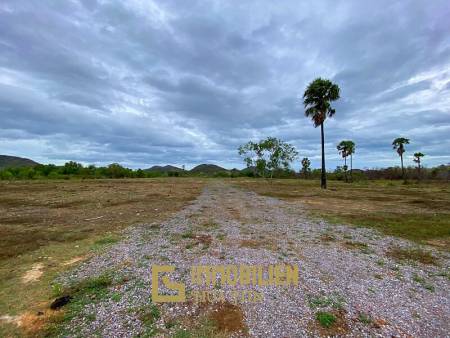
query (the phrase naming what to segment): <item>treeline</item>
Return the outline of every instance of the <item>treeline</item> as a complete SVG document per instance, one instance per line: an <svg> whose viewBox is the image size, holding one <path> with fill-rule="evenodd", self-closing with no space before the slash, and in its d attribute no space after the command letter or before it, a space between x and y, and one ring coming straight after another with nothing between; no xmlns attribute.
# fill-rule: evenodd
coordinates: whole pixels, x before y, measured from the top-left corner
<svg viewBox="0 0 450 338"><path fill-rule="evenodd" d="M94 165L84 166L81 163L70 161L61 166L51 164L45 165L40 164L35 166L7 168L0 170L0 180L15 180L38 179L62 179L79 178L83 179L126 178L144 178L167 177L234 177L247 176L239 170L221 171L213 173L195 173L187 171L160 171L136 169L132 169L124 167L116 163L111 164L105 167L98 167Z"/></svg>
<svg viewBox="0 0 450 338"><path fill-rule="evenodd" d="M283 168L274 170L270 172L263 173L255 167L251 167L240 170L236 169L206 173L197 173L186 171L151 171L139 169L135 170L124 167L119 164L115 163L105 167L97 167L93 165L85 166L79 163L71 161L62 166L50 165L37 165L32 167L10 168L0 170L0 180L56 179L68 179L72 178L91 179L114 178L144 178L167 177L221 177L225 178L250 177L269 177L273 174L273 178L287 178L308 179L317 180L321 178L321 169L302 170L299 172L289 169ZM356 169L352 170L352 179L355 181L381 179L394 180L398 180L402 179L402 171L401 167L392 167L388 168L362 170ZM438 180L450 180L450 165L442 165L431 168L422 168L420 175L421 179ZM340 180L344 181L346 173L343 167L338 167L333 171L327 172L328 178L332 180ZM405 172L408 179L419 179L418 169L414 167L406 167Z"/></svg>

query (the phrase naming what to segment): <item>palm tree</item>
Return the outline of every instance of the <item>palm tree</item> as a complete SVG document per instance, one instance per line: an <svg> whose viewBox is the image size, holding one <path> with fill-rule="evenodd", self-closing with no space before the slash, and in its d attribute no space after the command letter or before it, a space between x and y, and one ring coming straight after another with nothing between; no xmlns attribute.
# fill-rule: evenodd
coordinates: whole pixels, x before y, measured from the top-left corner
<svg viewBox="0 0 450 338"><path fill-rule="evenodd" d="M338 85L333 83L329 80L320 78L317 78L309 84L304 93L303 98L304 99L305 115L313 120L315 127L321 126L321 145L322 157L321 180L321 188L326 189L327 185L326 178L325 155L324 123L327 117L331 117L335 114L335 110L331 106L331 102L340 98L340 89Z"/></svg>
<svg viewBox="0 0 450 338"><path fill-rule="evenodd" d="M309 171L310 172L311 161L306 157L304 157L301 162L302 166L302 172L304 176L305 180L308 176Z"/></svg>
<svg viewBox="0 0 450 338"><path fill-rule="evenodd" d="M352 177L352 154L354 153L355 149L355 144L353 141L349 140L345 140L343 141L342 141L338 144L337 149L341 155L344 159L344 165L345 181L348 182L347 174L347 170L348 168L346 160L349 155L351 160L350 170L350 174Z"/></svg>
<svg viewBox="0 0 450 338"><path fill-rule="evenodd" d="M350 156L350 179L353 183L352 170L352 156L355 152L356 146L354 142L350 140L349 140L345 142L347 142L347 151Z"/></svg>
<svg viewBox="0 0 450 338"><path fill-rule="evenodd" d="M405 178L405 174L403 162L403 153L405 152L405 148L404 146L405 144L409 144L409 139L402 137L395 139L392 144L393 145L393 149L396 150L399 155L401 159L401 163L402 175L403 180L407 180Z"/></svg>
<svg viewBox="0 0 450 338"><path fill-rule="evenodd" d="M347 175L347 165L346 161L348 154L349 156L347 141L342 141L337 145L337 149L343 158L344 160L344 168L343 166L345 178L345 182L348 182Z"/></svg>
<svg viewBox="0 0 450 338"><path fill-rule="evenodd" d="M414 152L414 163L415 161L418 165L418 178L420 181L421 177L421 158L425 156L424 154L420 152L416 152L415 154Z"/></svg>

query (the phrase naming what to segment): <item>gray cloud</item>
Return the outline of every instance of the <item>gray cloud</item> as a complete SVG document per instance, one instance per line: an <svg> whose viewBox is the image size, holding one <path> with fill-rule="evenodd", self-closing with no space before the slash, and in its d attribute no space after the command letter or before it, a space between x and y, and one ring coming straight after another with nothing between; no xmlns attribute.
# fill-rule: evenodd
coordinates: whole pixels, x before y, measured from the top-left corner
<svg viewBox="0 0 450 338"><path fill-rule="evenodd" d="M446 19L450 14L450 7L445 0L426 3L419 1L382 1L370 3L357 1L283 2L283 6L269 1L248 1L237 4L218 1L153 1L135 0L43 1L5 0L0 6L0 152L32 157L39 161L60 163L70 159L99 164L118 162L135 167L169 163L191 165L202 162L211 162L230 167L243 165L236 152L237 145L249 140L273 135L295 144L302 155L311 157L317 166L319 157L319 132L304 115L300 97L308 82L318 76L328 77L340 85L343 97L336 103L337 115L325 125L329 168L341 163L335 147L341 139L352 139L357 143L356 166L365 167L397 164L398 160L390 145L393 138L403 136L411 138L410 152L421 150L428 155L428 165L450 162L450 56L449 27Z"/></svg>

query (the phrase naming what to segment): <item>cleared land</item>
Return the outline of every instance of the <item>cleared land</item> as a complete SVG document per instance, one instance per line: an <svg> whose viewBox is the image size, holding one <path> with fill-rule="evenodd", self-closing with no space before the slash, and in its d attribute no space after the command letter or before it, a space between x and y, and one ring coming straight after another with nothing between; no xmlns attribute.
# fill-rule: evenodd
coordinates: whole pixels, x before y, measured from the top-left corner
<svg viewBox="0 0 450 338"><path fill-rule="evenodd" d="M441 335L450 328L443 318L450 313L448 294L450 279L448 246L450 235L450 185L441 183L403 185L399 182L373 182L348 184L331 181L329 191L321 191L316 181L239 179L233 180L164 179L2 183L0 227L3 252L0 269L0 317L7 315L0 324L0 335L43 332L53 335L63 332L70 334L133 335L191 337L263 335L272 336L351 334L371 335L382 334ZM152 264L172 264L183 270L200 260L204 264L266 264L281 263L298 264L301 271L299 290L264 290L265 301L261 304L230 304L205 306L164 304L152 304L150 297L150 268ZM74 297L60 312L48 308L53 297L68 293ZM392 239L374 231L345 224L364 225L401 238ZM124 235L119 231L134 224Z"/></svg>
<svg viewBox="0 0 450 338"><path fill-rule="evenodd" d="M46 307L53 292L51 282L58 272L69 269L79 262L87 259L97 251L118 241L120 237L119 231L130 225L145 222L162 221L194 199L201 192L204 182L198 179L142 179L131 180L85 180L0 182L0 317L7 314L13 318L5 318L0 323L0 336L17 333L14 316L26 312L34 314Z"/></svg>
<svg viewBox="0 0 450 338"><path fill-rule="evenodd" d="M325 219L332 223L350 224L375 228L386 234L406 238L417 242L431 244L450 251L450 184L446 182L433 182L421 183L411 182L406 185L399 181L369 181L357 182L350 184L337 181L328 181L329 189L322 190L316 181L306 180L286 180L269 181L253 180L236 180L236 185L256 192L263 195L274 197L293 202L299 202L306 206L311 216Z"/></svg>

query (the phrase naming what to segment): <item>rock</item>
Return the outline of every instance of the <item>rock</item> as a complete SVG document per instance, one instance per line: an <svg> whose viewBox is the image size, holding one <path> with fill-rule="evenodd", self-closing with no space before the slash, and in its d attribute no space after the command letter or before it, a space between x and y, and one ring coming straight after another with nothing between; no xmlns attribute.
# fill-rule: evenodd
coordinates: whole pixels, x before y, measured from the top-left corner
<svg viewBox="0 0 450 338"><path fill-rule="evenodd" d="M64 296L57 298L51 303L50 308L53 310L59 309L61 307L69 303L72 298L70 295L65 295L67 296Z"/></svg>

